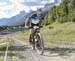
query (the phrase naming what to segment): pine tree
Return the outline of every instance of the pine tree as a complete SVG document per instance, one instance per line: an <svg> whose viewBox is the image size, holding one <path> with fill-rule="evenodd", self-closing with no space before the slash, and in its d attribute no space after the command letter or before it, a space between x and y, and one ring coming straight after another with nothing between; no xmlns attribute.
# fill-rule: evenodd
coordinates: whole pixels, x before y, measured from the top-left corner
<svg viewBox="0 0 75 61"><path fill-rule="evenodd" d="M48 13L45 18L45 22L46 24L50 24L54 22L58 22L62 23L66 22L71 21L75 22L75 0L61 0L61 4L58 6L54 6L50 8Z"/></svg>

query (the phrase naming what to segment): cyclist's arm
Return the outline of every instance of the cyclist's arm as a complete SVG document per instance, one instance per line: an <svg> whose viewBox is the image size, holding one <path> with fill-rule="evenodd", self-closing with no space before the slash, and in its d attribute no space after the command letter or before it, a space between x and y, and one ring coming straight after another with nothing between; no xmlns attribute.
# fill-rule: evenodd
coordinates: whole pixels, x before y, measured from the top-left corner
<svg viewBox="0 0 75 61"><path fill-rule="evenodd" d="M28 17L25 21L25 28L28 28L29 26L29 19Z"/></svg>

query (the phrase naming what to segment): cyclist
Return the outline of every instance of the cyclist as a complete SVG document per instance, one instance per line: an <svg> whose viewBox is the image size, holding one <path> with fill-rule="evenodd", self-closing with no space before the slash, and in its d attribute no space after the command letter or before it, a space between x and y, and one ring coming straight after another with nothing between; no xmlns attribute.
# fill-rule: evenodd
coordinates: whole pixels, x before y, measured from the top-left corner
<svg viewBox="0 0 75 61"><path fill-rule="evenodd" d="M42 20L43 19L42 16L42 12L41 8L37 8L36 14L34 16L30 17L25 20L25 28L29 28L29 43L32 44L32 35L31 37L33 30L34 25L35 26L39 26L39 24ZM32 19L36 21L39 21L39 23L36 23L36 24L32 22Z"/></svg>

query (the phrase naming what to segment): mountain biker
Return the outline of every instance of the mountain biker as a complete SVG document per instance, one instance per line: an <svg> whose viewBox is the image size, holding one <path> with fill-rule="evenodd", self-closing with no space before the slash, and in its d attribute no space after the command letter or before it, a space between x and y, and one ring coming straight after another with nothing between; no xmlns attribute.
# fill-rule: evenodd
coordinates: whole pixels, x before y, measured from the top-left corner
<svg viewBox="0 0 75 61"><path fill-rule="evenodd" d="M34 16L27 18L26 17L25 24L25 28L29 28L29 43L32 44L32 35L31 37L33 30L34 25L35 26L39 26L39 24L40 22L43 18L40 16L42 16L42 12L41 8L37 8L36 14ZM38 21L39 21L39 23L36 23L36 24L33 22ZM32 19L36 21L32 22Z"/></svg>

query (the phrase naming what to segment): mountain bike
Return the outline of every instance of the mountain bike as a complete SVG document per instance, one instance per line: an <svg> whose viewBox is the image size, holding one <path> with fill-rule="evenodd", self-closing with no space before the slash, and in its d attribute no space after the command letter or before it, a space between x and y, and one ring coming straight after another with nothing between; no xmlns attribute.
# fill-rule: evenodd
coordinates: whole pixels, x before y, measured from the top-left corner
<svg viewBox="0 0 75 61"><path fill-rule="evenodd" d="M39 54L43 55L44 51L44 44L43 39L40 33L40 29L39 26L33 26L33 30L32 37L32 43L33 41L32 46L34 51L35 49Z"/></svg>

